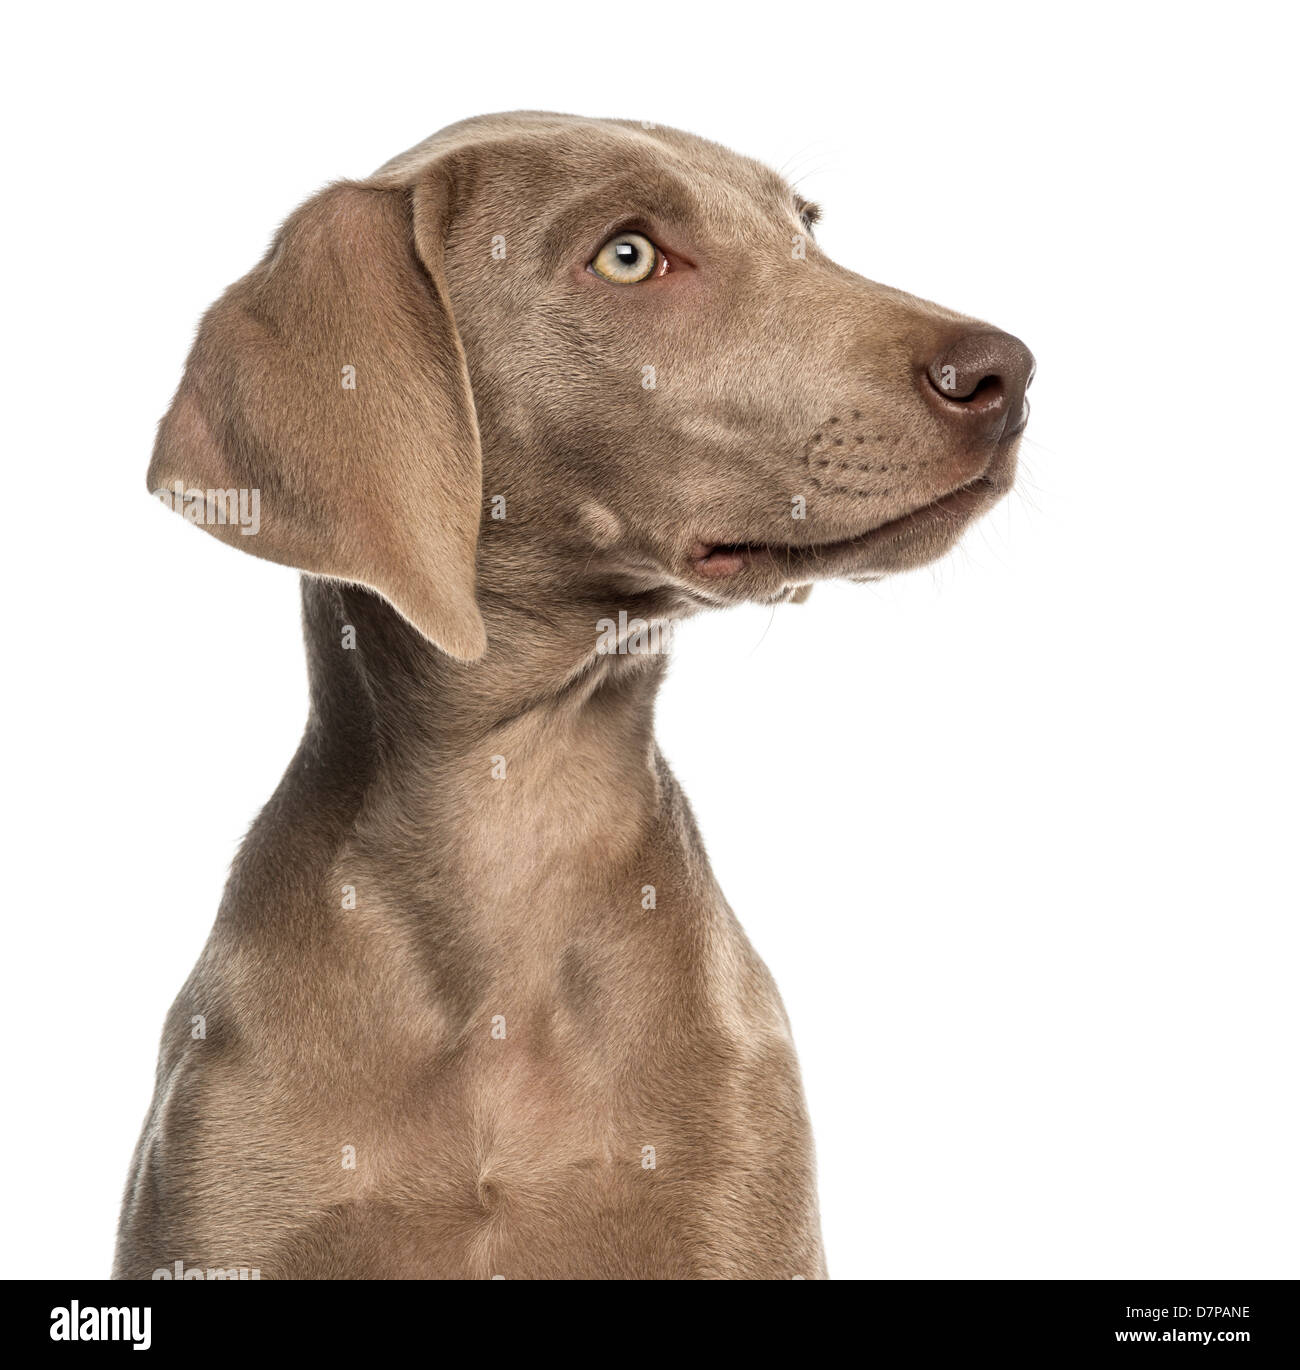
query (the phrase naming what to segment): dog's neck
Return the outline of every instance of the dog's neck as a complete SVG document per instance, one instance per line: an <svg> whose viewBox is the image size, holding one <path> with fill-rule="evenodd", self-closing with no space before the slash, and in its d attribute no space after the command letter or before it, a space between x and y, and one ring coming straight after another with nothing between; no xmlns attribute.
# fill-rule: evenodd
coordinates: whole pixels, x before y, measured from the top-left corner
<svg viewBox="0 0 1300 1370"><path fill-rule="evenodd" d="M455 663L427 642L380 598L360 589L304 579L304 615L312 690L312 731L325 782L346 785L354 795L353 839L367 866L387 877L398 871L413 889L435 871L440 891L453 891L464 916L522 925L592 905L607 885L639 891L644 847L663 820L663 782L653 740L653 703L663 672L663 657L598 654L589 614L575 613L571 624L552 615L545 625L508 607L489 606L489 653L476 664Z"/></svg>

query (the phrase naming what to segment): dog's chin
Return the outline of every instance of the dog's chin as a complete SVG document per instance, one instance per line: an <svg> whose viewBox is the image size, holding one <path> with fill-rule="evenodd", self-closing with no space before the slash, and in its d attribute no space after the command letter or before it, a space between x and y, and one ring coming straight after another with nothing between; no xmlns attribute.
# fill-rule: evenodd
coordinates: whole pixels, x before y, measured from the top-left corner
<svg viewBox="0 0 1300 1370"><path fill-rule="evenodd" d="M1015 472L1014 450L1009 451L980 476L928 503L843 538L802 543L757 540L728 543L697 542L688 552L687 577L709 598L738 602L748 600L771 602L792 598L799 587L823 580L871 581L924 566L949 552L969 527L1011 489Z"/></svg>

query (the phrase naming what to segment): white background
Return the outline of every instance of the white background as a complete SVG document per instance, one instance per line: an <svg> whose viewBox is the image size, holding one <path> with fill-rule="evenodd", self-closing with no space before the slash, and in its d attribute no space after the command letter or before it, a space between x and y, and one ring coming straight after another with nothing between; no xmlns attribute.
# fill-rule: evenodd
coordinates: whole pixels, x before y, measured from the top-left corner
<svg viewBox="0 0 1300 1370"><path fill-rule="evenodd" d="M680 125L788 170L827 210L820 241L847 266L1016 331L1040 361L1020 489L941 567L877 587L818 587L806 606L708 616L682 631L661 711L661 739L692 800L722 885L781 987L795 1029L818 1146L823 1216L832 1275L859 1277L1297 1277L1297 1255L1294 536L1297 507L1294 111L1284 99L1295 41L1280 6L979 6L546 4L246 6L224 3L29 8L7 21L4 399L6 719L3 1129L7 1179L4 1275L98 1276L108 1272L120 1189L148 1098L162 1016L204 942L234 848L294 750L306 710L295 575L203 538L146 497L145 464L201 310L258 259L281 217L329 179L360 175L447 122L493 109L548 108Z"/></svg>

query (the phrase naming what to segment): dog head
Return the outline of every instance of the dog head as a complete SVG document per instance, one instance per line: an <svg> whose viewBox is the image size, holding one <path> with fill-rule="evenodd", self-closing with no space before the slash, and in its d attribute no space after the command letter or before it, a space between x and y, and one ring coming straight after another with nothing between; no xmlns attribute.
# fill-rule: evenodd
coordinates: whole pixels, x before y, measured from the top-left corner
<svg viewBox="0 0 1300 1370"><path fill-rule="evenodd" d="M620 604L669 618L701 605L790 598L820 577L870 578L920 565L940 555L1011 486L1033 358L1016 338L846 271L821 254L813 232L816 211L766 167L688 134L635 123L515 113L458 123L391 161L370 179L328 187L288 219L264 260L209 310L160 433L148 479L218 536L268 558L376 589L431 641L461 660L484 651L483 604L545 605L546 614L603 612ZM221 514L234 491L257 491L260 513L256 534Z"/></svg>

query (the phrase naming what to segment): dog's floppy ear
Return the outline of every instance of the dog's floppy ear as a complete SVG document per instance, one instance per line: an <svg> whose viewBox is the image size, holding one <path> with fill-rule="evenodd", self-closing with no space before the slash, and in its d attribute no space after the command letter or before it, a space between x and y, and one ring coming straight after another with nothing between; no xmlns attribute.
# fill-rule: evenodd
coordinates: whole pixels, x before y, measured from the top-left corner
<svg viewBox="0 0 1300 1370"><path fill-rule="evenodd" d="M289 217L262 263L227 291L204 317L176 396L160 427L148 478L150 488L225 541L276 562L374 588L432 642L462 661L480 657L485 647L484 625L475 600L475 553L482 501L479 437L465 359L447 298L441 260L450 183L434 168L414 189L363 182L341 182L320 193Z"/></svg>

